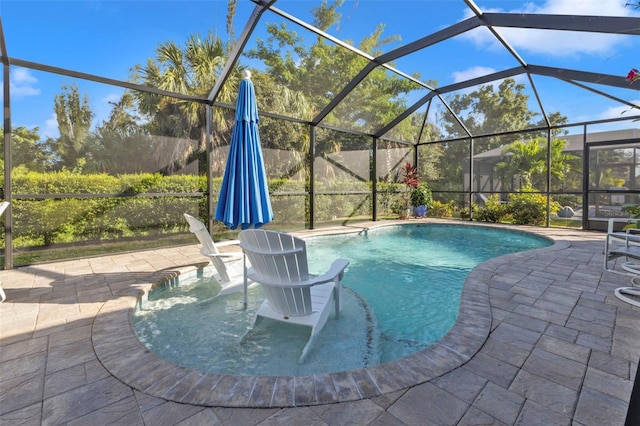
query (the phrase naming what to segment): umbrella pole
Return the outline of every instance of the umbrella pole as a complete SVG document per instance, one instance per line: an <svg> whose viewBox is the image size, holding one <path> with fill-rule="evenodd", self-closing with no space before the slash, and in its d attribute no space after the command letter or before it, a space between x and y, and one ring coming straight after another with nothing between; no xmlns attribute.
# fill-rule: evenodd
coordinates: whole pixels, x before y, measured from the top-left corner
<svg viewBox="0 0 640 426"><path fill-rule="evenodd" d="M243 280L243 288L244 292L243 299L243 309L246 310L248 305L248 298L247 294L248 288L247 267L246 262L246 253L243 253L243 269L244 273Z"/></svg>

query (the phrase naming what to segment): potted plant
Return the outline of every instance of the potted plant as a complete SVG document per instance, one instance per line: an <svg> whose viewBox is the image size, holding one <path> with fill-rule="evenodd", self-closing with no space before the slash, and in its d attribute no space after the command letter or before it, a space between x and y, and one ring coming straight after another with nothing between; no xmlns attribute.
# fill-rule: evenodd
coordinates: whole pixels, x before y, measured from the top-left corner
<svg viewBox="0 0 640 426"><path fill-rule="evenodd" d="M410 198L411 203L414 207L414 217L425 217L427 213L428 209L431 205L433 200L431 190L428 184L423 182L414 187L411 191Z"/></svg>

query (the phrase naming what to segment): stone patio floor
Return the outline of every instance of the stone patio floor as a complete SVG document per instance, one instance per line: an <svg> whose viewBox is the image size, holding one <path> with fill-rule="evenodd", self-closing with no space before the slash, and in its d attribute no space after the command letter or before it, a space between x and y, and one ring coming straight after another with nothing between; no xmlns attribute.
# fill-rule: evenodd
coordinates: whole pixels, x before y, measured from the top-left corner
<svg viewBox="0 0 640 426"><path fill-rule="evenodd" d="M168 365L131 339L129 315L138 295L166 278L203 265L206 260L193 245L34 265L0 272L7 299L0 307L0 425L42 424L101 425L360 425L624 425L640 355L640 309L614 298L613 289L629 285L630 277L602 271L604 234L576 230L523 228L556 240L552 247L505 256L485 262L475 268L466 280L461 314L453 331L433 347L407 359L340 375L271 378L270 388L262 378L211 375ZM352 225L339 231L378 226L389 222ZM289 389L283 398L276 395L278 389Z"/></svg>

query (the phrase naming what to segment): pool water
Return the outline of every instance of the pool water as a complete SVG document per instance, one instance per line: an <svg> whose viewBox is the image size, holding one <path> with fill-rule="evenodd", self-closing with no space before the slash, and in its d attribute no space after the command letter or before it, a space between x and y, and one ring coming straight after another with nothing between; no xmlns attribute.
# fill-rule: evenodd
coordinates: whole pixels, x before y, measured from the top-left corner
<svg viewBox="0 0 640 426"><path fill-rule="evenodd" d="M242 292L199 303L212 298L220 289L210 270L175 280L153 290L134 312L133 323L139 339L153 351L168 360L183 366L209 372L243 375L309 375L351 370L401 358L429 346L444 336L456 321L462 287L468 273L479 263L501 255L551 245L550 240L520 232L475 226L426 224L381 227L365 232L307 238L307 247L310 270L317 273L324 272L335 258L342 257L351 260L343 280L343 309L337 321L331 316L303 365L296 362L309 336L309 328L263 319L240 345L240 338L253 321L254 314L263 299L259 285L249 288L248 308L244 311Z"/></svg>

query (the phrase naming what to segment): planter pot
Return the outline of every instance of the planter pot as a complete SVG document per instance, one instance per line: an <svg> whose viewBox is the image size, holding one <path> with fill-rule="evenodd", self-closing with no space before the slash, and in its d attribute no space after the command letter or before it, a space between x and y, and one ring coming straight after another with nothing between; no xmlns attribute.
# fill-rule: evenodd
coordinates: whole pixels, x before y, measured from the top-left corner
<svg viewBox="0 0 640 426"><path fill-rule="evenodd" d="M427 213L427 209L428 210L426 205L419 205L421 206L416 206L414 209L414 216L417 217L425 217Z"/></svg>
<svg viewBox="0 0 640 426"><path fill-rule="evenodd" d="M406 219L409 217L410 213L410 209L409 208L401 210L399 215L400 219Z"/></svg>

